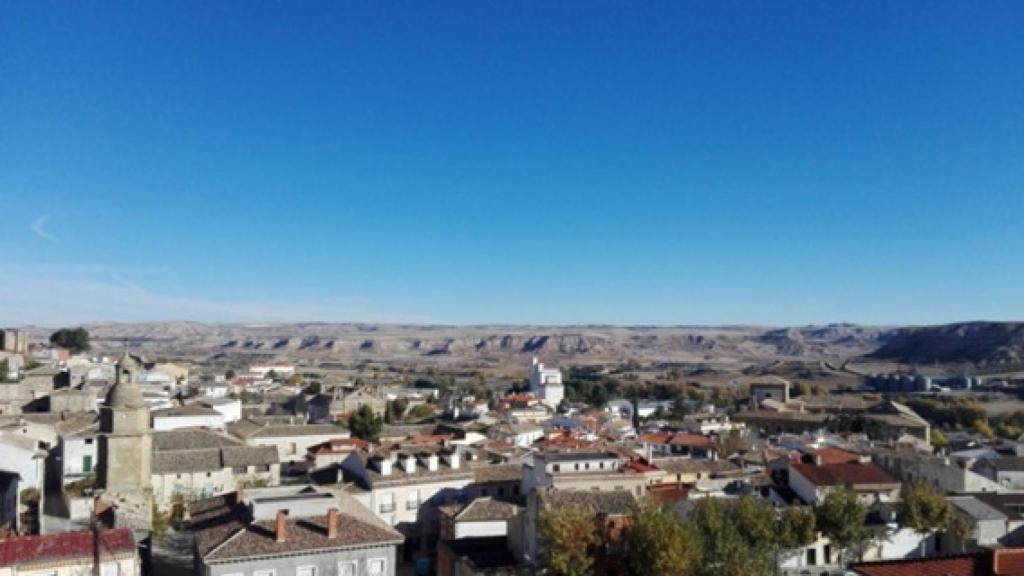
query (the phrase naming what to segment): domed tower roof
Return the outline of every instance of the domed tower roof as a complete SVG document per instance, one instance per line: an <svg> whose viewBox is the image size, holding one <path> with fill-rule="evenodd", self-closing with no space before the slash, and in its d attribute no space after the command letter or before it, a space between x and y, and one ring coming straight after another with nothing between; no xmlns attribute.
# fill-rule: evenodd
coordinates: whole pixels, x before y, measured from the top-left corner
<svg viewBox="0 0 1024 576"><path fill-rule="evenodd" d="M126 350L117 361L117 366L120 368L131 367L135 367L139 366L138 360L130 354Z"/></svg>
<svg viewBox="0 0 1024 576"><path fill-rule="evenodd" d="M132 381L128 380L119 383L112 388L108 394L106 401L106 406L113 408L120 408L137 409L147 407L141 391Z"/></svg>

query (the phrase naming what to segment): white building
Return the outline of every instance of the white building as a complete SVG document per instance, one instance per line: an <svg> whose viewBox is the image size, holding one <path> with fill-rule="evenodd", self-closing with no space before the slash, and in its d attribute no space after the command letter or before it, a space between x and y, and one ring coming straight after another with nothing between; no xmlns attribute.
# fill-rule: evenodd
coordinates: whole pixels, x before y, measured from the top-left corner
<svg viewBox="0 0 1024 576"><path fill-rule="evenodd" d="M287 377L295 373L295 366L291 364L279 363L271 363L269 364L254 364L249 366L249 373L255 375L262 377L266 377L271 372L280 377Z"/></svg>
<svg viewBox="0 0 1024 576"><path fill-rule="evenodd" d="M559 369L555 368L546 368L535 356L532 360L532 365L530 379L530 390L538 396L544 404L555 410L564 398L564 387L562 381L562 375Z"/></svg>
<svg viewBox="0 0 1024 576"><path fill-rule="evenodd" d="M237 399L223 398L214 398L201 401L200 404L216 411L223 415L224 423L231 423L241 420L242 414L242 407L241 400Z"/></svg>
<svg viewBox="0 0 1024 576"><path fill-rule="evenodd" d="M222 413L214 409L197 404L191 404L153 412L153 431L166 431L187 428L223 429L225 425L225 418Z"/></svg>
<svg viewBox="0 0 1024 576"><path fill-rule="evenodd" d="M44 463L47 453L39 448L37 441L25 436L6 433L0 435L0 467L5 471L17 473L21 477L20 489L29 488L41 488L44 474Z"/></svg>

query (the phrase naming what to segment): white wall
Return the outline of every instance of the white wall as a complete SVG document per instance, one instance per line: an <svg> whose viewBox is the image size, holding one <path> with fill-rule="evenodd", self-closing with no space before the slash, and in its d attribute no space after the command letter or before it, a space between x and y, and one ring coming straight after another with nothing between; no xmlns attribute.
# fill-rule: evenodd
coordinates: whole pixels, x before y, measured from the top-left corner
<svg viewBox="0 0 1024 576"><path fill-rule="evenodd" d="M457 522L455 526L455 539L475 537L508 536L508 522L499 520L500 521L472 522Z"/></svg>
<svg viewBox="0 0 1024 576"><path fill-rule="evenodd" d="M222 414L215 415L165 416L153 416L153 430L158 431L165 431L186 428L202 428L224 429L225 420Z"/></svg>

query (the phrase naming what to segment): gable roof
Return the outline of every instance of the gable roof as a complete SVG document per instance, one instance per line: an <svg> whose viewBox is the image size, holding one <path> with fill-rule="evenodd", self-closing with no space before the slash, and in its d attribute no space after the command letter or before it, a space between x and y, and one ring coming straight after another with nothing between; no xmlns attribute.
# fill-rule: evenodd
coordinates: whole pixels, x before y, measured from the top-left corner
<svg viewBox="0 0 1024 576"><path fill-rule="evenodd" d="M851 570L862 576L1024 576L1024 548L1010 548L952 556L859 563L852 565Z"/></svg>
<svg viewBox="0 0 1024 576"><path fill-rule="evenodd" d="M41 535L20 536L0 540L0 566L17 566L63 562L74 559L85 559L91 562L98 548L101 559L113 557L128 557L136 554L136 545L131 529L123 528L103 531L96 535L89 531Z"/></svg>
<svg viewBox="0 0 1024 576"><path fill-rule="evenodd" d="M898 484L899 482L874 464L855 462L818 465L803 463L790 463L790 467L798 472L811 483L817 486L835 486L840 484L853 486L862 485L875 485Z"/></svg>
<svg viewBox="0 0 1024 576"><path fill-rule="evenodd" d="M636 503L631 493L624 490L598 491L560 490L550 489L537 493L541 508L556 509L577 507L588 509L602 515L626 515Z"/></svg>

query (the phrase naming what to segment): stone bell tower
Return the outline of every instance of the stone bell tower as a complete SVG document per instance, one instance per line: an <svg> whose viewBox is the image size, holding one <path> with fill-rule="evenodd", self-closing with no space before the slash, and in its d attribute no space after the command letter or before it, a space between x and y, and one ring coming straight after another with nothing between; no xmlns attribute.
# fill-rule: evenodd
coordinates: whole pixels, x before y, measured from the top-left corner
<svg viewBox="0 0 1024 576"><path fill-rule="evenodd" d="M115 507L115 525L140 530L151 529L152 515L152 484L151 475L152 441L149 409L135 381L142 366L126 352L118 361L115 382L101 410L98 481L103 491L101 499Z"/></svg>

